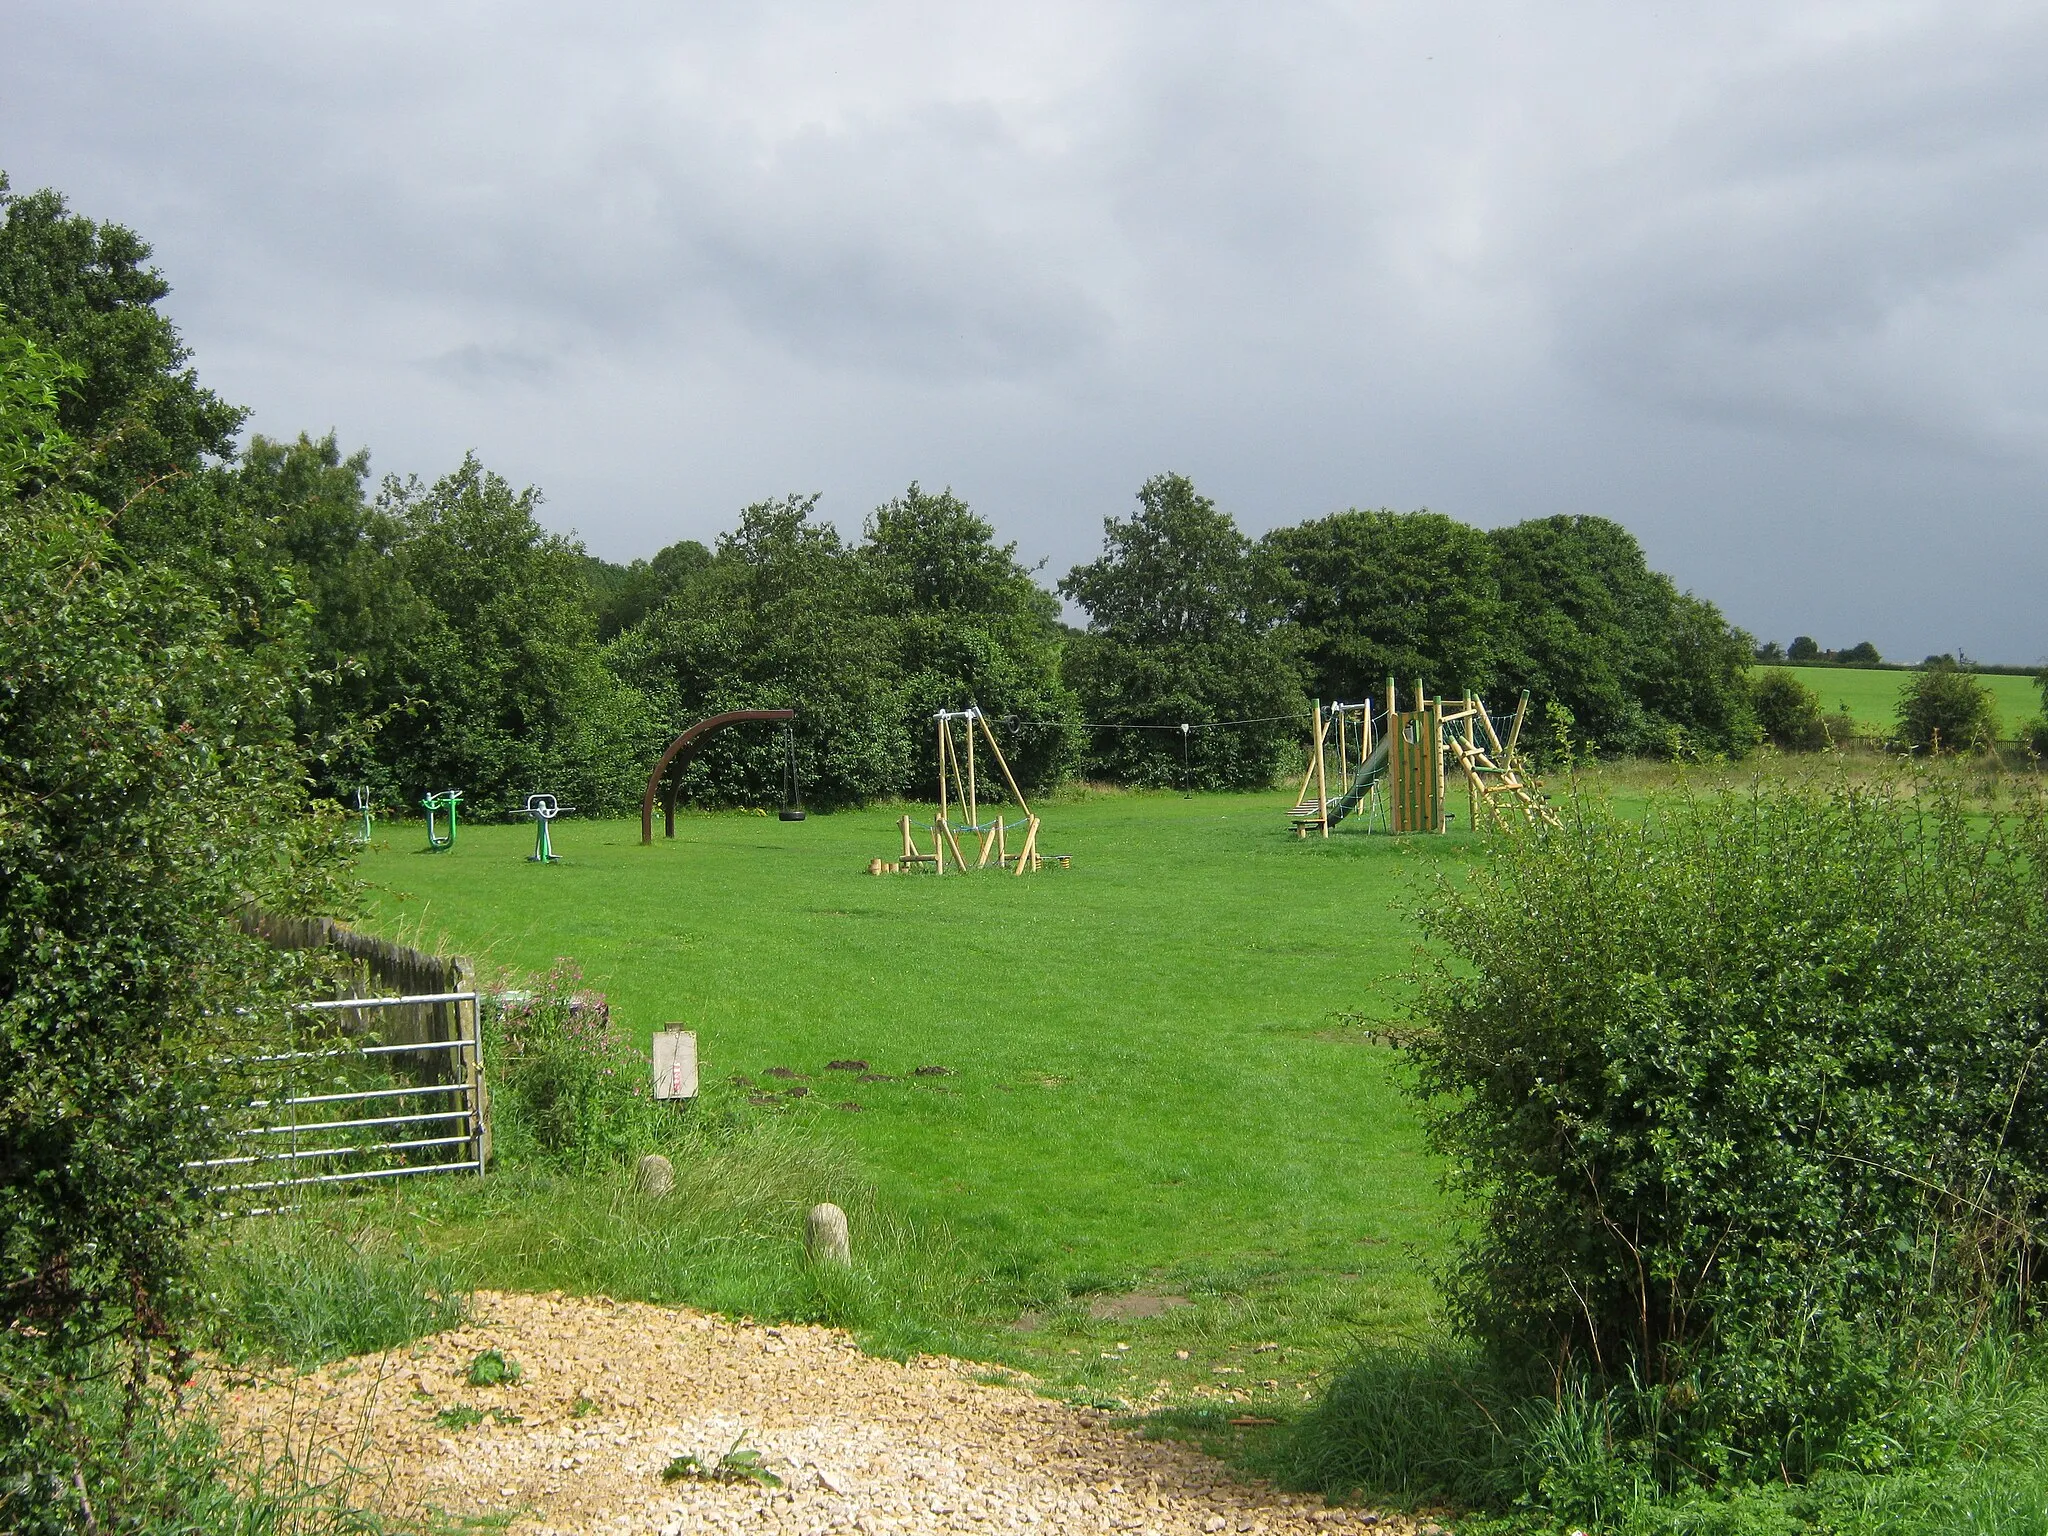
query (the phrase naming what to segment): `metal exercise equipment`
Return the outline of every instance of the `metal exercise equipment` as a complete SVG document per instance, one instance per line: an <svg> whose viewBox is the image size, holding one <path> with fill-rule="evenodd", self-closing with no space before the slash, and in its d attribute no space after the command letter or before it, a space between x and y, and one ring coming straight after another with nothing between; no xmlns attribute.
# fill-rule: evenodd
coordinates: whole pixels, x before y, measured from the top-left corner
<svg viewBox="0 0 2048 1536"><path fill-rule="evenodd" d="M536 829L535 851L528 857L528 862L547 864L561 861L552 849L550 828L553 820L565 810L575 809L560 806L555 796L545 793L535 793L527 796L522 813L534 821Z"/></svg>
<svg viewBox="0 0 2048 1536"><path fill-rule="evenodd" d="M427 835L430 847L436 850L450 849L455 845L458 819L457 810L463 798L461 791L453 788L429 793L419 802L427 813ZM446 830L444 836L437 830L437 814L442 812L446 814Z"/></svg>

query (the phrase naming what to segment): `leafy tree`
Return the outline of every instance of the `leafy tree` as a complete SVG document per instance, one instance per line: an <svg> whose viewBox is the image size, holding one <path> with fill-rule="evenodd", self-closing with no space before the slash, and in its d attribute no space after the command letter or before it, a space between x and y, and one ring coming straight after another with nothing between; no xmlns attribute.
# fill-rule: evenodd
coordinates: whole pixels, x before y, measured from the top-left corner
<svg viewBox="0 0 2048 1536"><path fill-rule="evenodd" d="M735 530L721 537L711 562L693 572L645 621L621 634L608 649L609 666L646 696L663 733L672 734L701 717L734 709L788 707L799 711L793 726L806 795L828 805L896 794L907 784L915 754L896 691L893 625L873 611L856 562L833 526L814 518L818 497L795 495L746 507ZM728 731L708 740L693 759L684 784L689 797L725 804L760 804L780 792L783 755L779 738L763 731Z"/></svg>
<svg viewBox="0 0 2048 1536"><path fill-rule="evenodd" d="M1634 535L1608 519L1557 515L1491 531L1507 619L1499 673L1508 690L1526 686L1536 699L1559 704L1576 720L1579 735L1605 751L1664 753L1685 749L1740 754L1755 740L1745 675L1753 652L1750 639L1730 627L1712 604L1678 591L1668 577L1649 569Z"/></svg>
<svg viewBox="0 0 2048 1536"><path fill-rule="evenodd" d="M1016 544L997 545L993 528L949 490L934 496L913 483L904 495L878 508L868 521L858 554L874 605L896 621L896 662L905 728L916 749L913 791L936 781L936 742L930 722L937 711L977 704L995 722L1012 770L1026 789L1057 781L1073 770L1080 746L1077 702L1061 678L1058 603L1016 558Z"/></svg>
<svg viewBox="0 0 2048 1536"><path fill-rule="evenodd" d="M1773 669L1760 672L1753 685L1753 708L1762 737L1784 751L1815 751L1827 745L1829 735L1819 696L1787 671Z"/></svg>
<svg viewBox="0 0 2048 1536"><path fill-rule="evenodd" d="M176 558L218 582L217 560L230 558L238 581L252 590L261 585L258 533L203 472L210 461L231 459L245 413L200 385L176 328L157 308L170 285L149 262L151 247L130 229L72 213L60 193L47 189L24 196L12 194L0 172L0 321L42 346L57 349L77 369L60 395L57 420L75 439L96 444L91 458L75 467L83 489L116 513L113 529L123 546L146 555Z"/></svg>
<svg viewBox="0 0 2048 1536"><path fill-rule="evenodd" d="M1789 660L1795 664L1807 664L1819 661L1821 654L1821 650L1817 642L1810 636L1800 635L1792 641L1787 653Z"/></svg>
<svg viewBox="0 0 2048 1536"><path fill-rule="evenodd" d="M1660 724L1662 738L1652 745L1669 757L1698 751L1741 756L1758 740L1748 677L1752 638L1728 624L1716 605L1689 592L1678 592L1660 575L1667 603L1662 642L1645 659L1640 697L1648 715Z"/></svg>
<svg viewBox="0 0 2048 1536"><path fill-rule="evenodd" d="M218 1107L235 1096L219 1058L274 1023L295 962L242 933L237 914L252 901L290 912L319 911L342 899L339 843L309 821L292 711L301 662L293 633L249 646L243 626L180 569L125 554L109 534L110 513L77 488L107 474L58 422L69 369L31 339L0 334L0 969L0 1392L0 1527L91 1525L79 1501L91 1480L124 1478L125 1445L97 1442L72 1422L73 1380L103 1364L100 1344L119 1337L134 1351L126 1432L135 1427L153 1344L176 1338L189 1236L207 1209L201 1160L217 1146Z"/></svg>
<svg viewBox="0 0 2048 1536"><path fill-rule="evenodd" d="M345 800L362 786L382 805L405 801L407 781L397 764L378 758L375 728L416 704L415 691L424 681L411 671L409 658L439 626L439 617L406 577L403 521L365 498L369 459L366 450L343 459L333 434L317 441L302 435L292 444L255 436L236 472L232 495L264 526L271 560L288 562L294 592L308 604L306 643L311 668L300 710L300 733L313 758L317 785L329 797Z"/></svg>
<svg viewBox="0 0 2048 1536"><path fill-rule="evenodd" d="M860 545L849 548L830 524L817 520L815 495L755 504L709 558L675 563L675 584L645 619L624 631L609 648L612 667L647 693L668 730L730 708L788 706L799 711L793 726L806 795L827 804L898 794L928 794L935 775L932 715L976 702L996 721L1037 722L1006 733L1005 751L1025 788L1053 781L1069 770L1074 756L1073 699L1060 680L1057 606L987 523L950 492L931 494L914 485L870 516ZM690 796L717 803L759 803L779 790L782 772L780 740L767 732L735 732L711 739L692 761L685 787Z"/></svg>
<svg viewBox="0 0 2048 1536"><path fill-rule="evenodd" d="M1997 737L1998 721L1993 692L1952 657L1932 657L1912 675L1900 692L1896 715L1899 738L1915 751L1971 751L1990 745Z"/></svg>
<svg viewBox="0 0 2048 1536"><path fill-rule="evenodd" d="M1838 660L1849 665L1870 667L1880 665L1882 657L1873 643L1866 640L1846 649L1839 653Z"/></svg>
<svg viewBox="0 0 2048 1536"><path fill-rule="evenodd" d="M508 808L530 791L547 790L589 812L618 812L637 802L640 776L657 734L643 699L608 672L598 649L578 546L541 528L534 515L540 497L532 488L518 492L472 457L432 486L387 477L372 510L371 541L389 529L395 540L392 574L410 609L397 655L383 673L392 692L420 701L384 726L377 751L408 799L449 784L461 788L478 809Z"/></svg>
<svg viewBox="0 0 2048 1536"><path fill-rule="evenodd" d="M1147 481L1138 494L1139 510L1129 520L1105 519L1105 553L1070 572L1058 589L1089 614L1088 636L1069 648L1067 676L1089 718L1104 726L1093 733L1090 767L1115 779L1142 783L1244 788L1270 783L1305 716L1301 668L1288 637L1276 632L1277 605L1249 544L1234 522L1181 475L1164 474ZM1180 733L1180 724L1213 727Z"/></svg>
<svg viewBox="0 0 2048 1536"><path fill-rule="evenodd" d="M697 540L682 540L659 551L651 560L637 559L623 566L586 555L585 568L597 617L598 638L605 642L635 624L682 587L688 578L711 561L711 551Z"/></svg>
<svg viewBox="0 0 2048 1536"><path fill-rule="evenodd" d="M1493 546L1482 532L1439 514L1352 510L1269 533L1261 543L1279 568L1284 613L1295 629L1318 697L1355 700L1378 695L1389 675L1405 684L1420 677L1438 694L1484 689L1493 680L1502 619Z"/></svg>

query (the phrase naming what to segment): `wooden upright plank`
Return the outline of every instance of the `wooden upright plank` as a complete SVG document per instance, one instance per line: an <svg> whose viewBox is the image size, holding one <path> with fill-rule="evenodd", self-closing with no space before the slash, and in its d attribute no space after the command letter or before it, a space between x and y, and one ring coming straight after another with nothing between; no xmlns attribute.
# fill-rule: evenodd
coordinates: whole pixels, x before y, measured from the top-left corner
<svg viewBox="0 0 2048 1536"><path fill-rule="evenodd" d="M1522 689L1505 748L1503 760L1509 767L1513 766L1517 744L1529 703L1529 690Z"/></svg>
<svg viewBox="0 0 2048 1536"><path fill-rule="evenodd" d="M1035 871L1038 860L1036 845L1040 822L1035 815L1028 818L1026 839L1017 856L1015 873L1020 876L1029 871Z"/></svg>
<svg viewBox="0 0 2048 1536"><path fill-rule="evenodd" d="M1329 836L1329 816L1325 766L1326 721L1320 700L1315 705L1314 725L1316 746L1316 776L1318 799L1319 823L1322 837Z"/></svg>
<svg viewBox="0 0 2048 1536"><path fill-rule="evenodd" d="M1030 810L1013 776L1005 758L984 717L979 717L984 737L1001 773L1007 788L1021 810L1028 816Z"/></svg>
<svg viewBox="0 0 2048 1536"><path fill-rule="evenodd" d="M974 724L980 713L975 708L969 715L965 732L967 748L965 778L967 825L971 828L979 827L978 801L976 779L975 743Z"/></svg>

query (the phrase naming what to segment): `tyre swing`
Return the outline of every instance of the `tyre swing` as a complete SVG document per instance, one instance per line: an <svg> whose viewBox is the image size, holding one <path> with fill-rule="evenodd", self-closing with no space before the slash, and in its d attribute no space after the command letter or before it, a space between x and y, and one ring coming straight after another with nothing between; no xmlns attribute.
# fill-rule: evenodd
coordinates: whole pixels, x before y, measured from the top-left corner
<svg viewBox="0 0 2048 1536"><path fill-rule="evenodd" d="M792 727L785 723L783 731L785 748L783 803L778 813L779 820L786 823L806 821L806 812L802 803Z"/></svg>

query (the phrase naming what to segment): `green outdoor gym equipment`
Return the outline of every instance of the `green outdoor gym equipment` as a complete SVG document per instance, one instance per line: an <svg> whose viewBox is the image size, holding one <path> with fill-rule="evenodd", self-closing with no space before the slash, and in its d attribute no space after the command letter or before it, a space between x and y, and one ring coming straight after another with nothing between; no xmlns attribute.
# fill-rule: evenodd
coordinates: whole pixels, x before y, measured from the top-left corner
<svg viewBox="0 0 2048 1536"><path fill-rule="evenodd" d="M449 789L428 793L420 803L427 813L427 834L430 847L436 850L450 849L454 846L457 833L457 809L463 797L459 790ZM437 831L436 814L445 811L447 820L445 837Z"/></svg>
<svg viewBox="0 0 2048 1536"><path fill-rule="evenodd" d="M550 828L551 821L566 808L560 806L553 794L537 793L527 797L523 813L534 820L536 827L536 841L534 853L529 856L528 862L549 863L560 862L560 858L552 850Z"/></svg>
<svg viewBox="0 0 2048 1536"><path fill-rule="evenodd" d="M365 788L358 788L355 793L356 807L360 817L360 834L351 840L366 846L373 838L374 813Z"/></svg>

